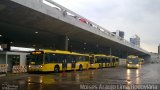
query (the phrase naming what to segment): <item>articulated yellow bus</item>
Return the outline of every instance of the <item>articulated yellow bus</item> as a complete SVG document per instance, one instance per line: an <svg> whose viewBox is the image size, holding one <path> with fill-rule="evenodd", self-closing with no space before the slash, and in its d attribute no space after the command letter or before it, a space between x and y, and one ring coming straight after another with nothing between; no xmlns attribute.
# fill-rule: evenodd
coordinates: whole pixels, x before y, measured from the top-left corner
<svg viewBox="0 0 160 90"><path fill-rule="evenodd" d="M39 51L35 51L31 52L31 57L29 65L29 72L39 71L43 72L47 72L52 71L57 72L65 70L81 70L81 71L85 69L88 69L89 67L89 55L85 54L82 54L73 52L57 50L37 50Z"/></svg>
<svg viewBox="0 0 160 90"><path fill-rule="evenodd" d="M109 56L102 54L94 54L90 56L90 68L103 68L117 66L119 65L119 61L118 57L113 56Z"/></svg>
<svg viewBox="0 0 160 90"><path fill-rule="evenodd" d="M102 67L106 68L107 67L111 67L112 65L112 61L110 56L106 56L103 61L103 66Z"/></svg>
<svg viewBox="0 0 160 90"><path fill-rule="evenodd" d="M109 56L111 61L111 62L110 65L111 63L110 67L115 67L116 57L114 56Z"/></svg>
<svg viewBox="0 0 160 90"><path fill-rule="evenodd" d="M130 68L139 68L140 66L139 60L140 61L138 57L139 56L130 55L129 57L128 55L126 62L127 66L125 67Z"/></svg>
<svg viewBox="0 0 160 90"><path fill-rule="evenodd" d="M111 61L110 62L110 67L114 67L119 66L119 58L115 56L109 56Z"/></svg>
<svg viewBox="0 0 160 90"><path fill-rule="evenodd" d="M97 61L97 56L93 54L91 55L90 56L90 67L88 68L92 68L96 69L101 67L100 62L101 61Z"/></svg>

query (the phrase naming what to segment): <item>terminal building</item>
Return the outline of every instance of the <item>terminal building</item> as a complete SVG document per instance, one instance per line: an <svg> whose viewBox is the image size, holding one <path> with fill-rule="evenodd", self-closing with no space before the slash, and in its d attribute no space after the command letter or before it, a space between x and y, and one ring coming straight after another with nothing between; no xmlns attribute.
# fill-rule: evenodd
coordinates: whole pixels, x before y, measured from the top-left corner
<svg viewBox="0 0 160 90"><path fill-rule="evenodd" d="M12 51L4 51L7 49L2 45L1 47L3 48L0 48L0 65L7 65L7 71L10 71L8 72L12 71L13 66L18 65L22 66L26 66L27 64L27 55L31 54L28 52L30 51L21 51L14 49L16 50L12 49L10 50Z"/></svg>
<svg viewBox="0 0 160 90"><path fill-rule="evenodd" d="M25 66L27 63L27 57L26 56L30 53L24 52L14 52L9 51L5 52L0 52L0 64L7 64L8 66L8 70L6 71L12 71L12 69L14 65L18 65Z"/></svg>
<svg viewBox="0 0 160 90"><path fill-rule="evenodd" d="M123 40L124 38L125 33L122 31L118 30L115 32L111 32L113 33L117 36L121 37Z"/></svg>
<svg viewBox="0 0 160 90"><path fill-rule="evenodd" d="M137 35L134 36L130 38L130 43L131 43L139 47L140 47L140 37Z"/></svg>

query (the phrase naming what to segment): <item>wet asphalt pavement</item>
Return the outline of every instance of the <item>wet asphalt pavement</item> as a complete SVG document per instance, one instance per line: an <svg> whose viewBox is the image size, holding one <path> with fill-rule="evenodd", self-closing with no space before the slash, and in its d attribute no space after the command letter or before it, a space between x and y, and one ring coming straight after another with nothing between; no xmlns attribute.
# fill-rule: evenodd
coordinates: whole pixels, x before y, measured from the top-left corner
<svg viewBox="0 0 160 90"><path fill-rule="evenodd" d="M8 75L4 77L0 77L0 80L1 90L36 90L77 90L82 89L80 90L87 89L97 89L96 85L104 84L107 85L111 84L115 85L122 84L126 85L135 84L160 84L160 63L155 63L153 64L145 64L139 69L126 69L125 65L122 65L118 67L113 68L93 69L86 70L82 71L73 71L57 73L36 74L27 74L29 73L21 74L6 74ZM80 85L91 85L88 87L84 87ZM105 89L103 88L101 88L101 90ZM160 88L158 89L159 90L160 90Z"/></svg>

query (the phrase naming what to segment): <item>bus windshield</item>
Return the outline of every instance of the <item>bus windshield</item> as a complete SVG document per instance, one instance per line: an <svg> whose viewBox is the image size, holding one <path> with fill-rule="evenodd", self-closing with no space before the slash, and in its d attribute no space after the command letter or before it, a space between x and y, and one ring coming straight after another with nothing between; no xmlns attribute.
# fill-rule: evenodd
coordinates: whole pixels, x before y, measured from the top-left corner
<svg viewBox="0 0 160 90"><path fill-rule="evenodd" d="M138 58L128 58L128 63L131 64L138 64L138 60L139 62Z"/></svg>
<svg viewBox="0 0 160 90"><path fill-rule="evenodd" d="M33 54L31 55L30 64L36 65L40 65L43 64L43 54Z"/></svg>

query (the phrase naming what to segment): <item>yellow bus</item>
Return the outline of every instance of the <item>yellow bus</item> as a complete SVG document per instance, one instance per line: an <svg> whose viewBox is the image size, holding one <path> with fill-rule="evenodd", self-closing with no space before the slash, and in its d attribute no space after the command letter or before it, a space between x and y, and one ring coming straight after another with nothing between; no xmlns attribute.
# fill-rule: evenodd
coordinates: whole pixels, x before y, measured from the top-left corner
<svg viewBox="0 0 160 90"><path fill-rule="evenodd" d="M90 68L100 68L111 67L112 65L112 58L109 56L102 54L92 54L90 57Z"/></svg>
<svg viewBox="0 0 160 90"><path fill-rule="evenodd" d="M109 56L111 61L110 62L110 67L115 67L119 65L119 58L115 56L110 56L112 55Z"/></svg>
<svg viewBox="0 0 160 90"><path fill-rule="evenodd" d="M100 62L101 61L97 61L97 57L96 59L97 56L93 54L91 55L90 56L90 67L88 68L92 68L96 69L101 67Z"/></svg>
<svg viewBox="0 0 160 90"><path fill-rule="evenodd" d="M140 66L139 60L138 56L130 55L129 57L128 55L126 62L127 66L125 67L130 68L139 68Z"/></svg>
<svg viewBox="0 0 160 90"><path fill-rule="evenodd" d="M110 65L111 63L111 67L115 67L116 57L114 56L110 56L111 61Z"/></svg>
<svg viewBox="0 0 160 90"><path fill-rule="evenodd" d="M29 65L29 72L39 71L44 72L46 72L53 71L57 73L57 72L65 70L81 70L81 71L85 69L88 69L89 67L89 55L85 54L81 54L79 53L66 51L56 50L37 50L39 51L35 51L31 52L31 57Z"/></svg>
<svg viewBox="0 0 160 90"><path fill-rule="evenodd" d="M112 58L110 56L106 56L104 60L103 61L103 67L106 67L104 68L108 67L112 67Z"/></svg>

